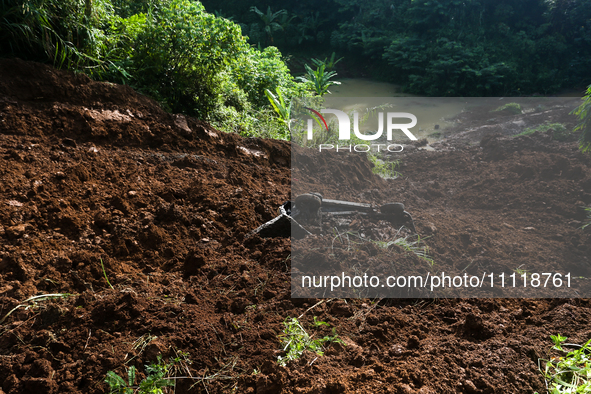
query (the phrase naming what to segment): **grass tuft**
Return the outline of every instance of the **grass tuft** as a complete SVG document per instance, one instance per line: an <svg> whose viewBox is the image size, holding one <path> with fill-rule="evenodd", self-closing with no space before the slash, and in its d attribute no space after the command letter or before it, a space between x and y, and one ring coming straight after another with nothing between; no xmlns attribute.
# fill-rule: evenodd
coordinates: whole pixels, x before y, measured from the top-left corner
<svg viewBox="0 0 591 394"><path fill-rule="evenodd" d="M529 128L522 132L513 136L513 137L517 137L521 136L530 135L536 132L544 133L550 130L554 130L553 139L560 141L566 141L571 134L569 133L564 125L559 123L547 123L538 126Z"/></svg>
<svg viewBox="0 0 591 394"><path fill-rule="evenodd" d="M395 169L401 164L399 160L390 161L386 161L379 158L373 154L368 154L367 156L369 161L373 164L372 172L386 179L395 179L402 175Z"/></svg>
<svg viewBox="0 0 591 394"><path fill-rule="evenodd" d="M103 274L110 288L114 290L114 288L111 284L107 276L102 258L101 257L100 261Z"/></svg>
<svg viewBox="0 0 591 394"><path fill-rule="evenodd" d="M309 335L297 318L287 317L283 323L284 327L283 333L280 337L284 351L286 352L285 356L278 356L278 363L285 367L289 361L298 359L306 350L314 352L320 356L324 355L324 343L329 342L344 344L336 332L335 328L332 329L332 336L324 336L323 338L313 339L313 336ZM314 317L313 327L329 326L329 323L319 321Z"/></svg>
<svg viewBox="0 0 591 394"><path fill-rule="evenodd" d="M380 247L386 249L393 245L399 246L406 251L412 252L418 257L428 262L432 266L435 264L434 259L429 256L429 247L422 241L420 236L417 233L415 241L411 240L411 236L397 238L391 241L371 241Z"/></svg>
<svg viewBox="0 0 591 394"><path fill-rule="evenodd" d="M146 377L140 382L138 386L134 386L136 378L136 370L135 366L131 366L127 372L127 380L126 380L112 371L108 371L104 381L109 385L109 394L162 394L166 393L166 387L174 387L176 382L174 379L171 379L171 373L174 369L175 360L172 360L168 363L162 361L162 357L158 354L157 362L146 366Z"/></svg>
<svg viewBox="0 0 591 394"><path fill-rule="evenodd" d="M580 228L584 229L589 226L591 225L591 207L587 207L583 208L587 211L587 222Z"/></svg>

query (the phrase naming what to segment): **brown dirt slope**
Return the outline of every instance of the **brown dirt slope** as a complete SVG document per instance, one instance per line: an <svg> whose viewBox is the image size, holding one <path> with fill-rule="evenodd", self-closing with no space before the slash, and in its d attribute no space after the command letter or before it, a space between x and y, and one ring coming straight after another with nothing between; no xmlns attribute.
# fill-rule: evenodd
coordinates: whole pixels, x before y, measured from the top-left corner
<svg viewBox="0 0 591 394"><path fill-rule="evenodd" d="M133 364L141 371L161 353L165 358L186 351L193 363L178 374L194 378L178 380L176 393L543 393L545 384L538 370L538 359L547 356L550 334L560 333L579 343L591 337L591 306L588 300L466 299L418 300L342 300L292 299L290 292L290 240L244 237L250 230L274 217L278 206L291 197L290 146L286 142L250 139L220 132L195 119L165 113L154 102L123 86L94 82L85 77L18 60L0 60L0 318L33 295L60 293L72 294L62 299L31 302L11 313L0 325L0 393L105 393L104 377L109 369L121 374ZM316 190L327 196L382 203L395 199L403 202L415 217L419 232L432 235L427 241L436 262L457 266L497 258L511 270L528 260L559 259L583 270L589 267L591 236L578 228L584 217L578 206L591 203L591 163L570 143L557 143L539 135L516 140L489 138L482 144L432 152L421 151L404 157L403 178L387 182L371 174L371 166L361 157L346 163L364 186L343 185L327 174L294 173L294 193ZM330 345L322 358L310 353L283 368L276 364L284 318L304 314L301 320L307 329L315 316L335 327L347 346ZM302 150L296 158L314 164L314 153ZM329 334L330 328L309 329L317 335ZM512 198L499 201L500 191Z"/></svg>

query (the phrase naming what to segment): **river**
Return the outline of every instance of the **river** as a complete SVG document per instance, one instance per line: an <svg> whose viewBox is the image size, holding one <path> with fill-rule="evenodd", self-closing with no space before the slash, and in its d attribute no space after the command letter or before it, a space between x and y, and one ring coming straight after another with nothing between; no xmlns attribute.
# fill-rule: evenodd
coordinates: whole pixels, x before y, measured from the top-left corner
<svg viewBox="0 0 591 394"><path fill-rule="evenodd" d="M447 126L451 125L450 119L465 109L468 100L464 98L439 98L414 96L400 92L400 87L393 84L365 79L342 79L340 85L335 85L330 88L331 94L325 96L327 107L341 110L348 113L357 110L382 106L386 103L392 104L389 108L384 108L384 111L409 112L417 117L418 122L413 131L418 138L437 139L441 132ZM361 131L378 130L378 116L370 116L360 127ZM400 99L404 97L413 99Z"/></svg>
<svg viewBox="0 0 591 394"><path fill-rule="evenodd" d="M402 112L411 113L417 117L417 125L411 130L417 138L426 138L431 141L441 138L442 131L454 124L451 120L458 114L473 107L483 105L500 106L516 100L521 103L525 111L534 107L547 100L554 100L542 97L530 98L491 97L487 98L426 97L416 96L402 93L400 87L389 83L360 78L358 79L342 79L340 85L335 85L330 88L331 94L325 95L326 103L326 108L332 108L341 110L347 113L357 110L360 114L361 119L367 112L367 108L376 108L376 112ZM378 129L378 115L370 114L366 120L361 122L360 131L371 133ZM574 91L566 91L557 95L564 100L577 96Z"/></svg>

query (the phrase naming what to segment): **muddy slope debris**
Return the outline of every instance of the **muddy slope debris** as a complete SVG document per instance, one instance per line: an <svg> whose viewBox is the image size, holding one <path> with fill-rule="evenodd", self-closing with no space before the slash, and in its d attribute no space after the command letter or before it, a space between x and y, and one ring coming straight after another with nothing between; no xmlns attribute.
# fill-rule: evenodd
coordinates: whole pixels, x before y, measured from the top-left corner
<svg viewBox="0 0 591 394"><path fill-rule="evenodd" d="M462 266L471 260L498 259L512 269L529 259L562 259L581 269L588 267L590 234L579 229L584 213L577 207L591 203L591 162L570 143L551 142L553 151L537 150L534 143L544 135L511 140L498 136L479 146L465 146L433 152L418 151L403 158L402 178L386 181L371 173L371 164L361 156L345 163L363 185L304 170L291 174L291 148L288 142L244 138L222 133L197 119L164 113L156 103L124 86L100 83L43 65L15 60L0 60L0 313L1 317L33 295L61 293L64 297L27 304L11 313L0 326L0 388L5 393L107 393L104 377L111 370L123 375L132 364L140 371L160 354L167 358L184 351L192 362L178 383L176 393L523 393L544 392L546 386L538 370L538 359L547 357L550 334L562 333L578 344L591 337L589 300L467 299L339 299L325 300L290 297L291 240L279 238L244 237L253 229L276 216L278 206L298 194L315 190L328 197L380 203L400 200L413 215L419 232L431 236L427 241L436 263ZM323 357L310 353L284 367L277 365L284 319L301 315L302 324L316 335L329 335L333 326L345 344L328 346ZM313 152L295 148L294 159L312 168L318 157ZM421 264L402 250L390 250L392 256ZM332 327L311 328L314 316ZM505 146L516 146L509 153L495 154ZM500 192L512 198L499 201ZM321 160L342 160L328 155Z"/></svg>

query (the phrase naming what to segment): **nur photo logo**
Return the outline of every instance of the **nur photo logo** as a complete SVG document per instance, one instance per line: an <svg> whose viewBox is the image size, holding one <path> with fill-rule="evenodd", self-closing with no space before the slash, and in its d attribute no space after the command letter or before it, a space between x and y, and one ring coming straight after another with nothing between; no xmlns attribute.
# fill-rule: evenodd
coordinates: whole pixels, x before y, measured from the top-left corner
<svg viewBox="0 0 591 394"><path fill-rule="evenodd" d="M307 107L303 107L317 117L316 122L325 128L327 132L331 132L327 122L323 114L330 114L336 116L338 124L338 140L343 142L351 140L351 129L353 129L355 139L365 141L373 141L377 142L385 140L385 143L359 144L340 145L336 144L318 144L319 151L336 149L336 151L361 152L367 152L375 148L378 152L382 149L391 152L402 152L403 146L399 144L392 144L394 131L402 131L407 138L415 142L418 138L409 130L417 125L417 117L411 113L405 112L380 112L377 114L378 118L378 130L372 133L364 133L360 131L360 125L359 114L357 111L353 112L353 122L351 122L350 116L342 110L334 109L325 109L317 110ZM314 118L307 118L307 133L306 137L308 141L312 141L314 137Z"/></svg>

